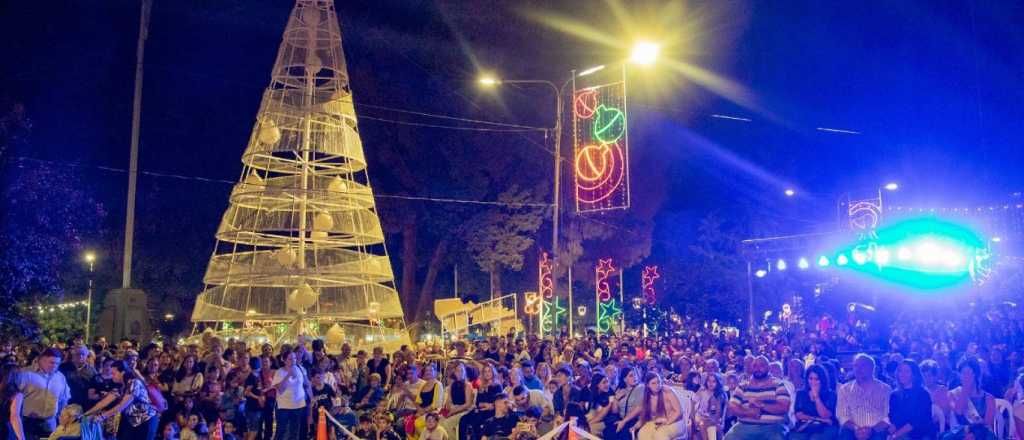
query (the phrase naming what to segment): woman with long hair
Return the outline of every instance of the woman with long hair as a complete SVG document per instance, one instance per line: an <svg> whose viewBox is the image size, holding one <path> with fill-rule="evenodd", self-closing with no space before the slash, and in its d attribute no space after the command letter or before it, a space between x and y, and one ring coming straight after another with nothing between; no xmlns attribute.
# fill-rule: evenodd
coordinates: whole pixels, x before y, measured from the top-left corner
<svg viewBox="0 0 1024 440"><path fill-rule="evenodd" d="M837 394L831 387L831 382L825 368L820 365L811 365L804 373L805 388L797 392L794 409L796 421L796 425L789 435L791 440L820 440L836 438L835 413L837 402Z"/></svg>
<svg viewBox="0 0 1024 440"><path fill-rule="evenodd" d="M98 419L102 421L120 413L121 419L117 432L117 439L122 440L154 440L157 433L159 418L150 400L145 383L135 370L126 361L115 361L112 366L113 381L120 386L120 394L110 393L92 408L88 413L99 413Z"/></svg>
<svg viewBox="0 0 1024 440"><path fill-rule="evenodd" d="M0 369L0 407L9 412L0 424L0 440L25 440L26 438L21 418L23 400L24 396L18 389L17 382L17 366L12 364L5 364Z"/></svg>
<svg viewBox="0 0 1024 440"><path fill-rule="evenodd" d="M198 359L195 355L189 354L183 359L175 377L171 390L171 394L176 402L180 402L185 397L192 397L196 396L203 386L204 380L203 374L199 369Z"/></svg>
<svg viewBox="0 0 1024 440"><path fill-rule="evenodd" d="M614 431L614 425L618 420L618 413L617 402L611 389L611 381L602 373L597 373L592 377L591 382L590 396L591 400L588 412L586 418L591 432L599 435L603 438L608 438L609 431Z"/></svg>
<svg viewBox="0 0 1024 440"><path fill-rule="evenodd" d="M686 431L686 422L683 418L681 400L674 390L664 386L661 378L657 373L648 372L644 377L644 395L642 405L633 409L626 417L617 424L617 431L621 431L627 422L639 416L639 422L634 427L639 426L636 440L670 440L680 436Z"/></svg>
<svg viewBox="0 0 1024 440"><path fill-rule="evenodd" d="M446 399L442 409L444 416L441 424L450 434L452 438L460 438L461 435L458 430L460 420L473 407L475 400L475 392L467 380L466 373L466 368L464 364L460 362L455 362L449 372Z"/></svg>
<svg viewBox="0 0 1024 440"><path fill-rule="evenodd" d="M895 373L895 379L898 387L890 396L889 408L890 428L890 434L893 438L928 439L935 437L935 428L932 422L932 402L928 391L924 389L922 376L917 363L911 360L902 360L897 366Z"/></svg>
<svg viewBox="0 0 1024 440"><path fill-rule="evenodd" d="M463 439L478 437L479 426L484 422L495 415L495 401L498 395L503 393L500 376L492 363L486 362L480 366L479 385L477 390L476 407L459 421L459 437Z"/></svg>
<svg viewBox="0 0 1024 440"><path fill-rule="evenodd" d="M696 410L694 414L694 437L699 440L718 438L724 430L724 420L725 410L728 400L721 374L717 373L708 373L703 386L697 393L696 400Z"/></svg>
<svg viewBox="0 0 1024 440"><path fill-rule="evenodd" d="M615 398L620 420L623 419L635 408L642 405L644 392L643 386L640 382L641 377L639 371L635 368L631 367L627 367L620 370L620 377L619 382L621 385L616 391ZM614 429L610 430L612 435L605 437L611 439L628 439L630 430L636 422L633 420L625 424L623 429L618 430Z"/></svg>
<svg viewBox="0 0 1024 440"><path fill-rule="evenodd" d="M540 383L545 385L549 383L552 379L552 372L550 364L545 362L541 362L536 364L536 375Z"/></svg>
<svg viewBox="0 0 1024 440"><path fill-rule="evenodd" d="M406 431L407 435L412 436L423 431L427 421L427 415L432 414L437 415L437 411L441 408L442 404L446 400L444 394L444 386L437 377L437 370L431 362L423 364L421 377L423 384L418 393L416 402L418 407L412 427L406 421Z"/></svg>

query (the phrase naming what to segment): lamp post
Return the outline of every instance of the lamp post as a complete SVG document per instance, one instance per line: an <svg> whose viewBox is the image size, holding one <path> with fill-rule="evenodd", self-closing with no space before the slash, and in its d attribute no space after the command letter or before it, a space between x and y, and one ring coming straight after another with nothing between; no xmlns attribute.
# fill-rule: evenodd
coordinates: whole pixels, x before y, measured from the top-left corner
<svg viewBox="0 0 1024 440"><path fill-rule="evenodd" d="M93 289L94 265L96 258L95 254L90 251L85 253L84 258L88 266L89 273L87 297L87 309L85 327L85 342L88 346L90 342L91 314L91 309Z"/></svg>
<svg viewBox="0 0 1024 440"><path fill-rule="evenodd" d="M547 86L555 93L556 112L554 125L551 129L555 138L553 181L552 243L551 244L553 263L557 268L559 253L559 247L560 199L562 122L564 118L564 102L563 97L566 87L573 83L576 78L590 75L605 69L606 65L597 65L580 71L572 70L570 76L560 87L550 80L526 79L507 80L490 75L481 76L478 80L479 85L486 87L494 87L504 84L539 84ZM642 65L650 65L656 61L660 53L660 45L649 41L639 41L633 46L628 63ZM572 316L570 303L569 323L571 328Z"/></svg>

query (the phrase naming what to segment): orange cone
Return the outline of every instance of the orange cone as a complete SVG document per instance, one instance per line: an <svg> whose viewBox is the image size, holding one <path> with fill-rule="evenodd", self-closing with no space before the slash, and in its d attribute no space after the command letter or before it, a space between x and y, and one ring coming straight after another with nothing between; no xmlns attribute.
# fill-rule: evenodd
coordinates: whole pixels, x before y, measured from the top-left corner
<svg viewBox="0 0 1024 440"><path fill-rule="evenodd" d="M211 440L223 440L223 432L222 421L218 418L211 433Z"/></svg>
<svg viewBox="0 0 1024 440"><path fill-rule="evenodd" d="M324 408L320 408L317 426L316 436L316 440L327 440L329 439L328 435L326 413Z"/></svg>

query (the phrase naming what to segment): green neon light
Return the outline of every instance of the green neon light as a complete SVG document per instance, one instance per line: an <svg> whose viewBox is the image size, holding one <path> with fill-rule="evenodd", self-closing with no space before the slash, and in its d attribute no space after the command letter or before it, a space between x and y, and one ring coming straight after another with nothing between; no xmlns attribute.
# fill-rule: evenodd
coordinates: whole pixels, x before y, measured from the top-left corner
<svg viewBox="0 0 1024 440"><path fill-rule="evenodd" d="M621 307L616 300L612 299L606 302L600 302L598 308L597 328L601 332L606 332L610 331L618 320L622 313Z"/></svg>
<svg viewBox="0 0 1024 440"><path fill-rule="evenodd" d="M616 108L606 106L602 104L597 107L594 115L593 126L593 138L603 144L608 144L616 142L625 134L625 116L624 112Z"/></svg>
<svg viewBox="0 0 1024 440"><path fill-rule="evenodd" d="M561 305L561 298L556 297L549 301L542 301L542 307L541 322L542 328L545 333L549 333L554 331L559 328L560 317L563 317L566 313L566 308Z"/></svg>
<svg viewBox="0 0 1024 440"><path fill-rule="evenodd" d="M923 218L904 221L875 231L875 237L854 243L839 250L836 257L838 266L867 274L883 280L919 289L932 290L962 285L973 280L980 283L980 277L988 274L991 261L991 255L984 240L978 234L964 226L932 218Z"/></svg>

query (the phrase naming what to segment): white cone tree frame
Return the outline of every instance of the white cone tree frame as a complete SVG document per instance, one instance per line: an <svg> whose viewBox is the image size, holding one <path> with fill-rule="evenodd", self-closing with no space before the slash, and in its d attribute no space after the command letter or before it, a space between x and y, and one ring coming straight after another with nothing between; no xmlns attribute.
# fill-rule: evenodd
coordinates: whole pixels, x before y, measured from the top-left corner
<svg viewBox="0 0 1024 440"><path fill-rule="evenodd" d="M264 335L273 343L302 334L321 336L331 329L332 340L367 346L387 346L409 343L403 315L368 176L341 41L341 33L332 0L298 0L289 19L273 70L270 86L266 89L249 143L242 157L243 169L216 234L217 242L204 279L207 288L199 295L191 320L223 331L232 330Z"/></svg>

